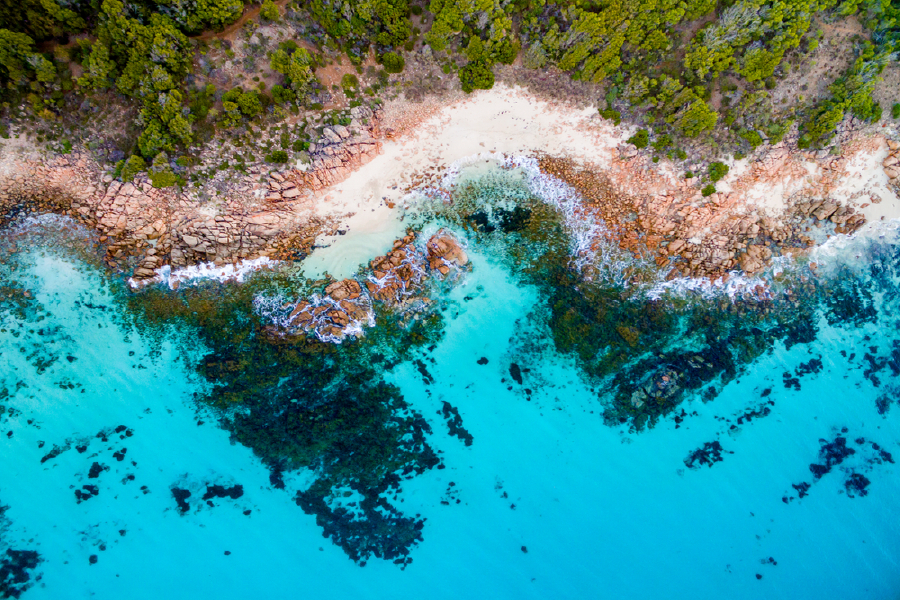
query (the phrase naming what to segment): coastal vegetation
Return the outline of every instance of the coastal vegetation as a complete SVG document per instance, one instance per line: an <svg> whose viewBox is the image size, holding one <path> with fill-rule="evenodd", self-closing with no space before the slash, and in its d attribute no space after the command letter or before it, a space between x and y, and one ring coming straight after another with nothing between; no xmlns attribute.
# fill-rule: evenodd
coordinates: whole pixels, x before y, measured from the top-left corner
<svg viewBox="0 0 900 600"><path fill-rule="evenodd" d="M432 0L426 4L400 0L300 1L252 4L239 0L26 0L22 6L0 8L0 115L5 131L10 123L31 123L51 148L64 153L74 140L90 141L78 125L88 118L85 107L118 107L128 125L114 139L116 150L97 157L113 165L117 175L134 173L123 162L137 155L149 165L163 153L172 171L198 184L204 170L181 167L177 160L194 164L207 147L224 137L245 148L254 129L265 131L297 113L306 117L286 147L245 153L228 168L262 161L276 149L300 158L315 128L330 118L324 107L372 103L411 86L406 72L436 64L466 92L493 87L501 65L521 64L523 69L557 69L576 81L591 83L603 118L643 125L631 140L639 148L652 147L657 158L686 159L685 147L701 147L714 158L722 154L745 155L761 145L781 141L794 126L800 148L825 148L845 117L867 122L900 117L896 103L882 107L873 96L882 71L896 59L900 45L900 4L893 0L622 0L617 2L544 0ZM815 99L781 87L818 49L824 29L846 23L860 23L859 34L847 39L841 52L854 57ZM339 85L323 85L319 72L340 63L341 57L349 61ZM241 55L236 54L235 36L241 37Z"/></svg>

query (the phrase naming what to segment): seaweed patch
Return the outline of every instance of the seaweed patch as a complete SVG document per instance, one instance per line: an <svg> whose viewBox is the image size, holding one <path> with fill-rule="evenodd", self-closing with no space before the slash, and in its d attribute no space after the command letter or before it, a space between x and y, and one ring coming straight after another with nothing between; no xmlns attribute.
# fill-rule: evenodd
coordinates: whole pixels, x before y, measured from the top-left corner
<svg viewBox="0 0 900 600"><path fill-rule="evenodd" d="M894 463L892 454L875 442L859 437L852 440L847 436L849 429L845 427L840 430L832 440L821 439L817 462L811 463L808 468L812 476L812 482L803 482L791 485L797 493L797 497L786 494L781 498L784 503L789 503L797 499L801 499L808 495L812 487L825 477L836 470L842 472L844 492L850 498L863 497L869 494L869 487L872 482L866 474L871 474L876 466Z"/></svg>

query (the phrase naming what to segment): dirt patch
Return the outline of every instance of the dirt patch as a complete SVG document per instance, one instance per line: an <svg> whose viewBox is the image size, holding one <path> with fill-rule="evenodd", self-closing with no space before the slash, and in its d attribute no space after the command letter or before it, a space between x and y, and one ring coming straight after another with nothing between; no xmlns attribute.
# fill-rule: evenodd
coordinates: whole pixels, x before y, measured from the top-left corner
<svg viewBox="0 0 900 600"><path fill-rule="evenodd" d="M827 88L852 65L855 59L854 53L847 51L854 45L851 39L855 36L867 39L868 33L855 17L849 17L834 23L826 23L820 19L815 20L810 31L821 30L823 34L818 46L810 56L801 59L793 64L791 72L783 79L779 81L775 89L770 93L774 106L796 104L799 95L803 96L805 101L816 102L831 95Z"/></svg>

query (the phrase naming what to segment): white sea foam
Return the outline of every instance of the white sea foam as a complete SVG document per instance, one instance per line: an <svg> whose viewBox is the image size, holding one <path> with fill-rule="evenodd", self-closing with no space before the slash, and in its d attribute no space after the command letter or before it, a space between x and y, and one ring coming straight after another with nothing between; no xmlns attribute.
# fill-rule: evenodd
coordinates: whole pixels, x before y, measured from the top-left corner
<svg viewBox="0 0 900 600"><path fill-rule="evenodd" d="M12 229L15 232L23 232L33 228L64 228L81 227L72 217L55 213L43 213L38 215L30 215L16 221Z"/></svg>
<svg viewBox="0 0 900 600"><path fill-rule="evenodd" d="M724 294L732 299L747 294L765 298L772 298L771 280L783 274L798 270L814 264L815 274L821 277L828 277L844 267L865 267L870 264L874 253L885 246L900 244L900 219L868 223L856 233L833 235L823 243L812 248L806 258L799 261L792 256L786 255L775 257L770 267L760 273L751 275L740 272L732 273L728 280L683 277L656 283L645 292L647 299L656 300L668 295L679 297L693 295L708 299Z"/></svg>
<svg viewBox="0 0 900 600"><path fill-rule="evenodd" d="M229 264L218 266L213 263L202 263L178 269L173 269L168 264L155 270L156 276L152 278L141 280L136 280L129 278L128 282L131 287L136 289L153 283L164 283L171 289L183 284L189 284L196 281L210 280L242 282L250 275L262 269L272 268L280 262L266 257L260 257L255 259L242 261L236 264Z"/></svg>
<svg viewBox="0 0 900 600"><path fill-rule="evenodd" d="M324 316L329 310L322 311L314 310L324 307L332 308L346 313L339 302L330 297L317 294L300 300L288 298L281 294L271 296L259 294L254 297L253 304L256 312L271 323L289 333L297 333L301 331L313 332L320 341L339 344L348 337L358 337L364 334L364 327L374 327L375 321L371 298L365 291L353 303L365 309L365 319L351 319L349 323L340 329L340 336L325 330L336 326ZM301 303L309 304L301 313L305 312L313 316L312 320L308 321L305 327L297 326L297 314L292 319L291 314Z"/></svg>
<svg viewBox="0 0 900 600"><path fill-rule="evenodd" d="M644 292L644 296L650 300L659 300L665 296L674 297L698 296L705 299L710 299L722 295L726 295L732 299L747 294L751 294L759 298L772 298L769 280L765 277L760 275L749 275L739 272L731 275L727 280L718 279L714 280L707 278L681 277L655 283Z"/></svg>
<svg viewBox="0 0 900 600"><path fill-rule="evenodd" d="M587 213L581 196L576 189L562 181L541 171L536 158L522 155L509 156L495 152L485 152L458 160L451 164L442 179L439 188L426 188L420 191L429 197L446 199L447 190L457 183L463 170L480 162L493 161L502 169L518 169L524 176L529 192L547 204L555 207L563 219L570 241L570 250L574 266L593 279L598 279L605 283L621 286L629 285L634 269L653 269L652 263L619 247L614 235L601 220Z"/></svg>
<svg viewBox="0 0 900 600"><path fill-rule="evenodd" d="M900 218L886 221L877 221L868 223L852 235L835 235L813 249L810 253L810 261L816 263L820 272L827 272L834 268L866 264L874 249L880 246L900 244Z"/></svg>

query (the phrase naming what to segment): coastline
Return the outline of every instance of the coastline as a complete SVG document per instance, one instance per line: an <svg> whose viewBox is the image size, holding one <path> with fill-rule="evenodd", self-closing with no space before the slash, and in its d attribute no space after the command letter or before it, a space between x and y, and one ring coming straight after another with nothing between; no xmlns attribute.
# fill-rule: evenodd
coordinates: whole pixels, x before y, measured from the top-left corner
<svg viewBox="0 0 900 600"><path fill-rule="evenodd" d="M523 89L499 85L491 90L415 104L398 98L375 112L360 106L350 126L328 126L310 150L310 163L284 169L253 168L221 202L203 201L197 193L153 188L147 180L117 183L84 153L40 159L5 150L0 158L0 212L7 217L21 210L61 212L93 226L107 249L107 266L120 271L133 270L134 281L157 279L160 267L176 269L209 263L217 267L263 258L290 259L308 256L315 247L346 233L389 237L400 230L397 207L403 207L408 194L424 186L437 187L455 162L481 155L537 157L542 172L577 189L585 199L582 217L604 223L603 234L634 254L652 258L673 277L726 278L738 270L750 274L764 269L776 255L800 255L835 235L853 233L869 222L900 218L898 187L900 144L875 131L845 142L841 154L799 152L786 142L760 148L750 157L730 162L730 170L709 198L701 195L696 179L685 179L676 164L664 158L657 163L626 141L634 128L612 125L591 108L576 108L557 101L544 100ZM358 248L360 263L374 256L371 245Z"/></svg>

